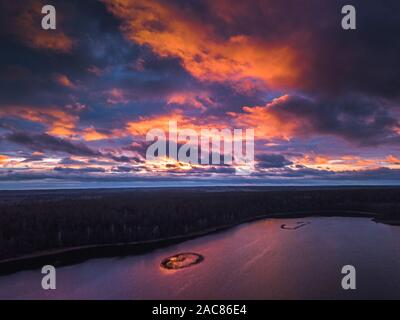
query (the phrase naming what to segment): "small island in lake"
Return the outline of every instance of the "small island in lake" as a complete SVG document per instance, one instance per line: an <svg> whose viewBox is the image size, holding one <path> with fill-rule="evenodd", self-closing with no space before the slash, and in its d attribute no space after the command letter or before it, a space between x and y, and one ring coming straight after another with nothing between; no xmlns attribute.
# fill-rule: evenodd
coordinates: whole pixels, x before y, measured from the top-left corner
<svg viewBox="0 0 400 320"><path fill-rule="evenodd" d="M309 222L305 222L299 221L301 222L297 222L294 224L290 225L286 224L282 224L281 227L281 229L290 230L296 230L309 224Z"/></svg>
<svg viewBox="0 0 400 320"><path fill-rule="evenodd" d="M172 270L185 268L199 263L203 261L204 259L205 258L201 255L196 253L181 253L176 255L168 257L161 262L161 267Z"/></svg>

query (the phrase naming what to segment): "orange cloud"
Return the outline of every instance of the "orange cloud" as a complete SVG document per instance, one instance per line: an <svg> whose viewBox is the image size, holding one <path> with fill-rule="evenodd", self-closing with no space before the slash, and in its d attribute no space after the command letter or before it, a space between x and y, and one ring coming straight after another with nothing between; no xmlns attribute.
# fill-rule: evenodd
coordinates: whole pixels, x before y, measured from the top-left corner
<svg viewBox="0 0 400 320"><path fill-rule="evenodd" d="M169 121L177 121L178 126L187 127L193 129L197 126L192 118L185 117L181 111L173 111L173 112L166 114L152 116L146 117L141 117L135 121L131 121L127 123L127 130L130 134L135 135L140 135L145 136L150 130L155 129L160 129L168 133L169 127Z"/></svg>
<svg viewBox="0 0 400 320"><path fill-rule="evenodd" d="M400 163L400 158L397 157L393 155L389 155L386 159L387 162L391 164L399 165Z"/></svg>
<svg viewBox="0 0 400 320"><path fill-rule="evenodd" d="M0 110L0 117L9 116L15 117L47 125L48 129L47 133L54 135L61 136L68 136L74 134L74 130L79 119L79 117L68 113L64 111L54 107L39 108L35 108L28 106L9 106Z"/></svg>
<svg viewBox="0 0 400 320"><path fill-rule="evenodd" d="M117 130L112 130L112 132L108 133L101 132L97 130L93 127L89 127L91 128L86 128L82 130L79 134L85 141L95 141L109 139L118 138L126 136L128 133L123 130L115 129Z"/></svg>
<svg viewBox="0 0 400 320"><path fill-rule="evenodd" d="M145 165L145 166L148 171L161 173L162 172L174 171L175 173L179 172L183 173L191 170L195 168L202 167L199 165L191 164L186 162L178 161L174 159L167 157L162 157L152 160L146 160Z"/></svg>
<svg viewBox="0 0 400 320"><path fill-rule="evenodd" d="M265 106L258 106L252 107L246 106L242 108L244 113L227 112L227 114L234 119L237 127L245 128L250 127L255 128L255 135L260 138L269 139L276 138L288 140L289 139L296 135L297 129L303 125L299 119L291 118L293 119L284 119L275 112L271 112L270 109L277 105L284 102L289 99L288 94L275 99Z"/></svg>
<svg viewBox="0 0 400 320"><path fill-rule="evenodd" d="M9 160L11 158L5 155L0 155L0 164L4 164L8 162Z"/></svg>
<svg viewBox="0 0 400 320"><path fill-rule="evenodd" d="M338 156L333 156L313 154L305 154L302 158L294 159L295 164L300 164L312 168L320 169L321 168L327 169L338 172L343 171L375 169L382 167L382 164L388 163L385 159L373 158L363 158L359 156L350 155Z"/></svg>
<svg viewBox="0 0 400 320"><path fill-rule="evenodd" d="M167 100L167 104L175 104L180 105L187 108L192 108L201 110L205 111L208 105L213 105L214 103L206 92L179 92L170 95Z"/></svg>
<svg viewBox="0 0 400 320"><path fill-rule="evenodd" d="M224 38L217 35L213 27L205 23L196 17L190 16L181 8L174 7L171 3L154 0L103 0L106 4L108 9L123 22L122 29L126 37L130 40L141 45L149 46L153 51L162 57L179 57L184 68L194 76L202 80L239 82L249 78L261 79L266 84L273 87L284 85L290 85L297 81L299 76L299 71L296 65L296 54L293 48L283 43L267 43L259 38L239 34Z"/></svg>
<svg viewBox="0 0 400 320"><path fill-rule="evenodd" d="M71 82L71 81L66 75L62 74L56 74L54 77L55 82L62 86L73 89L74 88L76 87L74 83Z"/></svg>
<svg viewBox="0 0 400 320"><path fill-rule="evenodd" d="M108 139L109 137L109 136L98 131L92 127L91 128L87 128L83 130L82 135L85 141L95 141L99 140Z"/></svg>
<svg viewBox="0 0 400 320"><path fill-rule="evenodd" d="M334 163L335 163L335 159L331 157L326 155L317 155L312 153L310 154L306 154L302 157L297 159L295 159L295 163L298 164L311 167L319 167L323 166L324 167L328 167Z"/></svg>
<svg viewBox="0 0 400 320"><path fill-rule="evenodd" d="M349 164L356 166L367 167L378 167L380 162L382 162L382 160L376 159L368 159L362 158L358 156L342 156L341 159L342 163Z"/></svg>
<svg viewBox="0 0 400 320"><path fill-rule="evenodd" d="M173 133L180 133L186 129L194 130L197 134L210 139L223 137L223 139L234 139L233 135L227 135L221 130L226 129L234 129L231 125L223 120L214 116L209 116L200 118L192 116L185 115L182 110L175 110L170 113L145 117L141 117L137 120L128 122L126 128L126 132L132 135L145 137L150 130L156 129L160 129L167 135ZM170 121L176 121L177 128L170 127ZM173 138L173 136L169 136L169 138Z"/></svg>

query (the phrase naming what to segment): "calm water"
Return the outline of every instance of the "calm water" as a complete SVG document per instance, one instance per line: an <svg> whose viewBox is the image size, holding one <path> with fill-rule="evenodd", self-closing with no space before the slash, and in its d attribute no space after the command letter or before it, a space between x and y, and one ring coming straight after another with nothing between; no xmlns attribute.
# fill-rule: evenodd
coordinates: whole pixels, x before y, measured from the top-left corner
<svg viewBox="0 0 400 320"><path fill-rule="evenodd" d="M41 270L26 271L6 276L0 277L0 298L81 299L232 299L324 298L400 298L400 227L377 224L366 218L306 218L302 219L270 219L243 225L224 232L207 236L155 251L144 255L119 258L94 259L83 263L57 269L57 289L53 291L45 291L41 289ZM196 266L174 271L161 269L159 265L161 260L167 256L186 251L195 252L203 255L206 259ZM344 291L341 287L341 267L348 264L355 265L357 272L357 291ZM300 221L310 223L294 230L280 228L283 223L291 229Z"/></svg>

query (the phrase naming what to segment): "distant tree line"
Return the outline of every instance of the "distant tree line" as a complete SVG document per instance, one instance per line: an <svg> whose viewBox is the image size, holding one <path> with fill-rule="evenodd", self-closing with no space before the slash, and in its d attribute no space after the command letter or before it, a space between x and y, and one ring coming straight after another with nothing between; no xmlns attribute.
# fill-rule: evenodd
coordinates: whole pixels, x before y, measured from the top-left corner
<svg viewBox="0 0 400 320"><path fill-rule="evenodd" d="M254 217L271 213L298 212L308 212L313 215L325 210L334 211L364 211L376 213L390 219L398 219L400 215L400 188L328 188L312 189L306 188L278 189L220 190L216 189L182 190L177 189L155 190L94 191L74 192L70 191L40 192L27 196L22 193L0 193L0 259L14 257L41 251L86 245L119 243L159 239L198 232L214 227L237 223Z"/></svg>

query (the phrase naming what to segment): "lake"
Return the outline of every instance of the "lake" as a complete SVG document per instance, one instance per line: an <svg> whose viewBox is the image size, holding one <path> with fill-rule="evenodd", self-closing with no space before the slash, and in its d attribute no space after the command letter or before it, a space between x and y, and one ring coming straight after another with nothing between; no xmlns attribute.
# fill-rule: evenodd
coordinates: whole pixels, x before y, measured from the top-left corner
<svg viewBox="0 0 400 320"><path fill-rule="evenodd" d="M267 219L241 225L228 230L187 241L142 255L110 258L92 259L82 263L57 268L57 289L46 291L41 288L42 275L39 269L20 272L0 277L0 299L313 299L400 298L400 227L376 223L367 218L321 217L312 217L297 219ZM201 263L180 270L168 270L160 267L160 263L164 258L183 252L195 252L205 257ZM343 290L341 286L342 275L341 270L344 265L353 265L356 269L356 290Z"/></svg>

